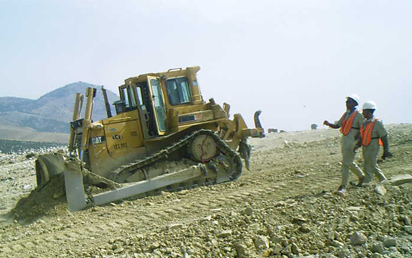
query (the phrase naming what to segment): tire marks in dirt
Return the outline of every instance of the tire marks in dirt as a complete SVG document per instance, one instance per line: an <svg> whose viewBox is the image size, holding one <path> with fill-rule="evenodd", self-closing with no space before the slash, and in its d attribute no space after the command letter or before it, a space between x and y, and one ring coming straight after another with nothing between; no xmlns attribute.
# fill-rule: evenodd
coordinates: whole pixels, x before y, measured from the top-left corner
<svg viewBox="0 0 412 258"><path fill-rule="evenodd" d="M70 242L78 242L82 249L85 250L102 246L114 238L124 236L126 233L132 235L137 233L142 234L150 233L156 230L160 227L166 227L173 223L190 223L204 216L201 215L209 212L214 209L230 209L237 204L245 202L253 195L254 200L259 199L267 199L268 195L272 195L279 187L262 185L262 187L251 189L240 189L234 188L227 191L223 191L217 195L204 191L188 196L188 202L178 203L171 208L169 204L165 203L160 205L143 207L137 211L131 209L133 205L125 205L124 209L120 209L115 212L111 211L111 207L103 207L99 212L108 214L109 217L101 219L98 215L91 216L88 214L89 221L84 221L67 228L56 230L41 234L33 234L29 236L21 238L11 242L0 241L0 256L9 257L14 257L17 253L22 257L39 254L46 250L54 249L55 254L62 254L66 253L65 243ZM77 218L75 213L73 221L78 221L81 217Z"/></svg>

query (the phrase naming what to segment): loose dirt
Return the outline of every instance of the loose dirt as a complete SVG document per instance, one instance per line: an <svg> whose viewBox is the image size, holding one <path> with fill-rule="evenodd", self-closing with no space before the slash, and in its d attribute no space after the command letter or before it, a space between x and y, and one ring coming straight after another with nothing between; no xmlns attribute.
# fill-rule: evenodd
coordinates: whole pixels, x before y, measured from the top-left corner
<svg viewBox="0 0 412 258"><path fill-rule="evenodd" d="M34 159L33 155L0 155L0 257L283 257L412 257L412 183L404 183L396 185L390 180L384 184L374 184L364 187L350 186L344 197L334 194L340 183L340 136L338 130L322 129L298 132L272 133L261 139L251 139L252 151L250 172L245 169L239 181L170 193L164 192L160 195L97 207L77 212L68 212L64 196L45 197L40 200L26 199L35 188ZM401 175L412 176L412 124L407 124L387 125L393 157L378 164L389 180ZM362 163L360 152L356 162ZM351 181L358 182L354 175Z"/></svg>

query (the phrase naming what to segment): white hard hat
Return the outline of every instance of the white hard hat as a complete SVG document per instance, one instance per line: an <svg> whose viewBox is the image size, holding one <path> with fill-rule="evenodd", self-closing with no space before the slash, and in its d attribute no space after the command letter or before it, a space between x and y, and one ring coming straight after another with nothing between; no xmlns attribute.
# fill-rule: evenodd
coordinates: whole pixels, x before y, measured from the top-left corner
<svg viewBox="0 0 412 258"><path fill-rule="evenodd" d="M350 98L354 100L359 106L360 100L360 99L358 95L356 94L352 94L348 96L345 98Z"/></svg>
<svg viewBox="0 0 412 258"><path fill-rule="evenodd" d="M376 103L373 101L368 101L364 103L362 109L376 109Z"/></svg>

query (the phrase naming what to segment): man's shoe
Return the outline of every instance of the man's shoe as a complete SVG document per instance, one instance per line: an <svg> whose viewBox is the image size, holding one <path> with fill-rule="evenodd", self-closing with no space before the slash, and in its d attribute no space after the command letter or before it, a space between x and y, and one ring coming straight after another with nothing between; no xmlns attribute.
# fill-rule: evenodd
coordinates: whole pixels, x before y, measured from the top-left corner
<svg viewBox="0 0 412 258"><path fill-rule="evenodd" d="M336 194L343 196L344 195L346 191L345 187L341 186L340 186L337 191Z"/></svg>
<svg viewBox="0 0 412 258"><path fill-rule="evenodd" d="M365 176L361 176L363 177L360 177L357 185L358 187L362 187L365 179Z"/></svg>

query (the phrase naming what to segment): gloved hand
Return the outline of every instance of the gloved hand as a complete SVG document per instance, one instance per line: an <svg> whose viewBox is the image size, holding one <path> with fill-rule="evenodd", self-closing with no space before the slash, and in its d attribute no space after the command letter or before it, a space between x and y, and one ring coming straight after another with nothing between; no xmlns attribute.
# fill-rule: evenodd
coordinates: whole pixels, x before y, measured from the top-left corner
<svg viewBox="0 0 412 258"><path fill-rule="evenodd" d="M383 156L382 154L382 159L385 160L386 158L393 157L392 153L388 151L384 151Z"/></svg>

